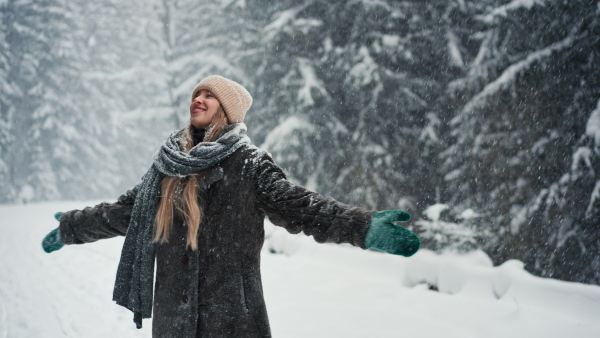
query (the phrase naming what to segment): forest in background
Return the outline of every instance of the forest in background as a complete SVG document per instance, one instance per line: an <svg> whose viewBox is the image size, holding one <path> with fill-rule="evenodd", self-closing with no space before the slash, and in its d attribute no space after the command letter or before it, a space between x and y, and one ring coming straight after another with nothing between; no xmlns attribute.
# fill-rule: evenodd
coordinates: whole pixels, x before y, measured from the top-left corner
<svg viewBox="0 0 600 338"><path fill-rule="evenodd" d="M497 264L513 258L524 261L526 269L537 275L600 285L600 2L585 0L448 0L416 1L220 0L206 1L178 0L98 0L4 0L0 5L0 203L23 203L52 200L115 198L136 184L151 163L152 155L169 132L186 125L191 88L203 77L216 73L239 81L252 93L255 101L245 120L254 143L272 153L292 181L344 202L372 209L404 209L428 229L423 245L434 250L483 248Z"/></svg>

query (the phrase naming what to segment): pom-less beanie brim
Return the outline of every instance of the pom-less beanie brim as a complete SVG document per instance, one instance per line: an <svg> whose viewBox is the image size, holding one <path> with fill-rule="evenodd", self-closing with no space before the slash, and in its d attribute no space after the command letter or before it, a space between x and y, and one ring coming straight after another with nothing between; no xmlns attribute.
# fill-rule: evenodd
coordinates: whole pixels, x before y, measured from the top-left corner
<svg viewBox="0 0 600 338"><path fill-rule="evenodd" d="M197 84L192 92L192 101L196 95L197 92L204 89L209 91L218 99L226 114L229 123L239 123L243 122L246 113L252 104L253 100L249 92L241 85L234 81L218 75L212 75L203 79Z"/></svg>

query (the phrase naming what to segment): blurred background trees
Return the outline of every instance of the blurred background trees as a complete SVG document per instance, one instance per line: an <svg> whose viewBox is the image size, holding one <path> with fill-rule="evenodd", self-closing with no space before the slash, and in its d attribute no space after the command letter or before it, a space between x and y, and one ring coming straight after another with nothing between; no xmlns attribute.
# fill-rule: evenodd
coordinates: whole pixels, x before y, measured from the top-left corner
<svg viewBox="0 0 600 338"><path fill-rule="evenodd" d="M112 198L136 184L151 162L152 154L170 131L185 126L190 91L201 78L217 73L239 81L254 95L254 104L245 120L254 143L271 152L293 181L347 203L374 209L400 208L411 212L419 223L432 226L430 236L424 236L425 246L437 250L480 247L498 263L513 258L525 261L527 270L539 275L598 284L600 280L600 42L600 4L590 1L526 0L504 1L309 1L225 0L208 2L185 0L120 1L8 0L0 4L0 203L14 203L61 199Z"/></svg>

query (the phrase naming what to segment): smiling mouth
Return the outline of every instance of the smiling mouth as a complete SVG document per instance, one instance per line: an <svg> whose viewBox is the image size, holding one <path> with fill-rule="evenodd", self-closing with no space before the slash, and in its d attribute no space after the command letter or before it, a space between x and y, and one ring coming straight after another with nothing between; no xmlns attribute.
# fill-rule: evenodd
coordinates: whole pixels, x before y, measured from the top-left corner
<svg viewBox="0 0 600 338"><path fill-rule="evenodd" d="M193 114L197 114L202 112L206 112L206 109L201 108L197 108L193 110L192 113Z"/></svg>

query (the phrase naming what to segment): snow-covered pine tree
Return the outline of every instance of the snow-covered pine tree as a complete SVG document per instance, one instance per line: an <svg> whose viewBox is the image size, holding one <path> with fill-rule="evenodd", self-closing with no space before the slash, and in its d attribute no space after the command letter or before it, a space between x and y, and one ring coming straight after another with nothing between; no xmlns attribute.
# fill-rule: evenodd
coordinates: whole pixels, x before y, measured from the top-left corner
<svg viewBox="0 0 600 338"><path fill-rule="evenodd" d="M106 190L97 197L108 198L115 197L134 186L146 171L152 160L152 155L164 139L174 128L169 115L172 111L167 104L167 93L165 81L166 71L159 37L162 31L156 14L162 8L159 0L134 0L125 2L116 0L104 0L95 2L77 1L76 16L81 28L77 33L85 53L85 58L82 62L80 89L78 105L91 116L102 120L103 127L95 129L94 137L96 141L105 143L109 151L107 156L112 159L96 166L88 165L84 171L89 175L104 173L110 176L101 182ZM84 185L81 189L90 189Z"/></svg>
<svg viewBox="0 0 600 338"><path fill-rule="evenodd" d="M62 2L57 0L29 1L14 0L4 2L0 7L3 23L3 53L6 76L3 80L2 125L2 161L5 167L0 171L4 188L0 201L6 202L54 199L62 197L59 186L67 183L74 168L60 161L60 154L66 154L82 148L71 121L73 108L65 97L65 87L75 74L69 63L76 57L73 46L70 42L70 15ZM66 149L53 142L58 134L72 141Z"/></svg>
<svg viewBox="0 0 600 338"><path fill-rule="evenodd" d="M276 153L276 160L286 168L297 181L346 201L374 208L404 208L414 212L435 202L441 181L438 177L436 161L445 141L441 131L452 110L445 98L445 85L464 65L462 53L472 46L460 40L463 34L459 26L469 15L464 3L379 2L357 1L335 3L320 1L294 2L265 6L267 10L254 17L257 26L262 27L265 52L246 59L248 69L255 69L259 125L265 131L254 137ZM439 45L448 46L440 50Z"/></svg>
<svg viewBox="0 0 600 338"><path fill-rule="evenodd" d="M215 1L205 2L199 5L197 1L187 0L163 0L157 9L155 14L160 33L152 41L157 45L160 57L160 61L164 66L164 84L163 106L169 113L170 124L172 128L179 128L186 125L191 92L195 84L208 75L216 74L228 77L243 83L247 86L249 81L245 76L243 70L235 64L237 53L243 52L241 48L245 34L242 24L242 19L240 15L236 15L244 6L243 2L235 1Z"/></svg>
<svg viewBox="0 0 600 338"><path fill-rule="evenodd" d="M479 247L478 241L486 238L485 234L476 230L472 221L478 217L470 208L459 215L451 215L452 210L449 205L443 204L435 204L425 209L423 213L425 217L418 219L415 223L421 227L423 232L420 236L423 245L431 250L440 251L467 252L475 249Z"/></svg>
<svg viewBox="0 0 600 338"><path fill-rule="evenodd" d="M6 21L5 17L7 13L3 5L0 5L0 190L12 196L14 195L9 175L9 165L7 161L8 157L8 147L10 143L11 133L9 114L9 102L11 90L8 79L9 59L9 52L10 46L6 38Z"/></svg>
<svg viewBox="0 0 600 338"><path fill-rule="evenodd" d="M533 271L541 275L567 280L575 280L596 283L600 283L600 258L597 254L600 250L600 165L600 99L587 121L585 133L579 140L571 158L570 168L563 174L559 180L540 192L523 210L521 214L523 223L519 225L524 236L539 236L539 244L532 247L528 245L520 249L527 261L534 267Z"/></svg>
<svg viewBox="0 0 600 338"><path fill-rule="evenodd" d="M247 3L246 21L258 29L258 45L247 45L248 54L240 59L241 64L252 77L254 101L253 114L248 116L248 120L254 127L249 131L255 142L274 154L276 161L288 171L291 180L305 184L314 189L318 187L317 173L324 165L329 152L321 154L315 150L315 146L324 135L320 135L313 117L321 113L316 111L326 105L330 97L320 76L319 64L315 63L320 42L324 37L319 32L323 24L320 18L305 14L312 2L306 1L285 1L274 3L267 1L256 1ZM326 10L325 6L314 4L313 13ZM321 123L328 123L326 116ZM344 126L338 123L337 129ZM322 149L322 143L317 149Z"/></svg>
<svg viewBox="0 0 600 338"><path fill-rule="evenodd" d="M560 79L560 89L565 95L561 108L561 117L565 119L562 132L568 140L566 152L557 154L565 164L554 168L560 173L560 177L547 183L529 203L519 210L518 216L511 225L513 230L517 230L519 236L529 239L525 244L532 242L537 245L525 245L519 248L519 255L531 268L536 274L567 280L583 281L590 283L600 283L600 260L597 253L600 252L600 175L600 79L596 76L598 64L597 60L600 55L600 21L593 5L580 3L569 10L574 27L582 27L564 57L563 65L567 79Z"/></svg>
<svg viewBox="0 0 600 338"><path fill-rule="evenodd" d="M33 3L28 1L9 1L1 5L2 11L7 76L3 78L6 96L2 102L2 161L5 165L6 171L0 170L0 180L6 188L1 201L8 202L65 198L91 198L108 197L131 187L139 178L157 144L152 145L146 153L141 152L153 141L157 123L144 123L152 116L150 108L157 89L152 80L158 77L152 71L153 64L147 41L131 38L146 35L144 18L149 15L141 15L146 3L128 2L129 7L119 2L104 1L100 2L48 0Z"/></svg>
<svg viewBox="0 0 600 338"><path fill-rule="evenodd" d="M480 49L466 76L451 83L450 90L457 102L464 101L452 123L452 134L457 140L444 154L451 204L460 208L469 207L486 216L483 220L497 235L497 240L483 244L497 263L513 257L526 261L528 270L545 275L555 274L562 268L544 266L542 257L550 258L554 249L549 243L556 232L549 219L539 218L535 221L523 216L528 213L528 205L537 198L538 194L554 182L558 182L571 163L568 155L585 128L585 123L598 94L590 64L597 54L596 5L582 1L565 2L559 1L531 2L513 1L488 11L478 19L486 25ZM585 280L582 275L564 273L562 279ZM570 217L578 214L578 206L574 205Z"/></svg>

